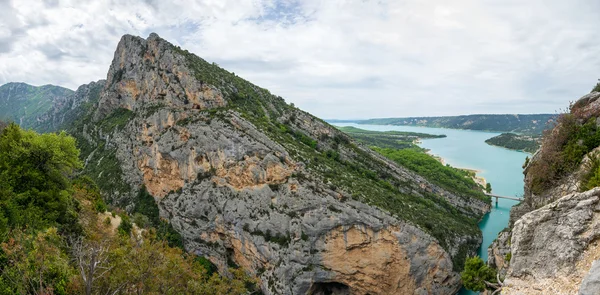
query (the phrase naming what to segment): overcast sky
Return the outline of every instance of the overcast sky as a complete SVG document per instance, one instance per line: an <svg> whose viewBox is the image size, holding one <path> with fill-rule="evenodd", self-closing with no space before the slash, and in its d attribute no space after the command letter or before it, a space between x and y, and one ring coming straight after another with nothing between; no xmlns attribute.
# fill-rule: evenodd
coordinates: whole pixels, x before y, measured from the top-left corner
<svg viewBox="0 0 600 295"><path fill-rule="evenodd" d="M263 87L321 118L358 118L491 113L554 113L591 90L600 76L600 1L596 0L430 0L301 0L202 0L198 1L126 0L63 1L59 0L0 0L0 84L11 82L26 82L34 85L53 84L75 89L82 84L105 78L117 44L123 33L146 37L152 32Z"/></svg>

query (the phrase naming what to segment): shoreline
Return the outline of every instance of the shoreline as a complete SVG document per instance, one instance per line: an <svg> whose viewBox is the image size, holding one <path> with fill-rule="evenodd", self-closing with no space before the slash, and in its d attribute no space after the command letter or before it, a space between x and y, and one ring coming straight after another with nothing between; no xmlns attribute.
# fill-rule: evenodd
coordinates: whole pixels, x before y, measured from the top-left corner
<svg viewBox="0 0 600 295"><path fill-rule="evenodd" d="M477 174L482 172L483 171L471 168L456 167L452 166L453 168L473 173L473 176L471 177L475 183L482 186L482 189L485 193L485 188L487 184L487 180L483 177L482 176L478 176ZM427 150L426 153L431 156L438 161L443 165L449 165L446 161L445 159L440 156L434 154L429 150Z"/></svg>
<svg viewBox="0 0 600 295"><path fill-rule="evenodd" d="M531 153L523 150L509 148L504 146L497 145L485 142L487 144L491 146L507 150L512 151L524 153L528 154L533 156L535 153Z"/></svg>

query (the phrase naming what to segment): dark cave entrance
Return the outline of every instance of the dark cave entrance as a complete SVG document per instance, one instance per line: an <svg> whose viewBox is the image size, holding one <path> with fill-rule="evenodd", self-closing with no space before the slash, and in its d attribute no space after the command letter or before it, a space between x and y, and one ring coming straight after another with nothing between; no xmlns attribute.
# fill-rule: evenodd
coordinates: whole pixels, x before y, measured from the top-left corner
<svg viewBox="0 0 600 295"><path fill-rule="evenodd" d="M350 289L347 285L341 283L335 282L321 282L317 283L314 283L307 294L312 295L347 295L351 294Z"/></svg>

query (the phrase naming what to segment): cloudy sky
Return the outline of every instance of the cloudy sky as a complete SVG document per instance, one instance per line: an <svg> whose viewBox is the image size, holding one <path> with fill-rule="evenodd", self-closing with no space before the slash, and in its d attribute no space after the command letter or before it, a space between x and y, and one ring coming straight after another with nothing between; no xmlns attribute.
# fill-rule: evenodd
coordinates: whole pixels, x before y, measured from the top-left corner
<svg viewBox="0 0 600 295"><path fill-rule="evenodd" d="M190 1L136 0L0 0L0 84L16 81L36 85L53 84L75 89L82 84L105 78L117 43L124 33L147 37L152 32L271 91L302 108L323 118L357 118L490 113L554 113L591 90L600 76L600 1L596 0L326 0L206 0Z"/></svg>

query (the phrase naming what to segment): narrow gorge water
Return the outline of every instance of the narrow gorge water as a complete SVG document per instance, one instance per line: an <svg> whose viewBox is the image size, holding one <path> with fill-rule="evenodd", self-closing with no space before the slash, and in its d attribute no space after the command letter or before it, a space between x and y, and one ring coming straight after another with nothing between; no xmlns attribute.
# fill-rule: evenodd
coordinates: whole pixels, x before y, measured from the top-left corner
<svg viewBox="0 0 600 295"><path fill-rule="evenodd" d="M488 145L483 141L501 133L466 130L405 126L373 125L366 125L350 123L336 123L337 126L351 126L367 130L382 131L406 131L433 134L445 134L447 138L431 139L425 139L418 145L430 150L432 154L439 156L449 164L455 167L478 170L477 175L485 178L492 186L494 194L512 197L516 196L521 197L523 193L523 181L522 166L528 154ZM500 198L498 206L493 201L491 212L484 217L479 226L483 233L483 242L479 250L479 255L487 261L487 248L497 236L508 224L510 208L518 202ZM462 290L459 294L463 295L475 293Z"/></svg>

